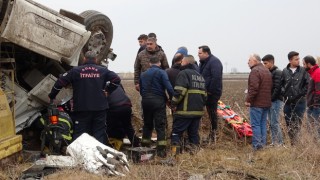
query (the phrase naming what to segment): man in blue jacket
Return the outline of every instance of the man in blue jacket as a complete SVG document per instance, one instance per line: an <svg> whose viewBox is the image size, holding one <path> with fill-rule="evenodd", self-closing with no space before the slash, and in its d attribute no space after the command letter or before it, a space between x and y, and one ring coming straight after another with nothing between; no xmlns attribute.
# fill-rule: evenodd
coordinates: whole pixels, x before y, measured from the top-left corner
<svg viewBox="0 0 320 180"><path fill-rule="evenodd" d="M218 58L211 54L211 50L208 46L204 45L199 47L198 54L200 61L200 74L204 77L207 94L207 101L206 103L207 111L209 115L211 123L211 129L208 140L215 141L216 137L217 125L218 127L217 118L217 104L222 94L222 78L223 68L222 64Z"/></svg>
<svg viewBox="0 0 320 180"><path fill-rule="evenodd" d="M156 56L150 58L150 66L151 66L148 70L141 74L140 79L140 93L142 97L142 105L144 117L143 133L142 137L141 146L151 146L151 136L154 127L157 133L157 155L160 157L166 157L166 145L167 145L165 129L166 127L166 101L168 101L165 91L167 90L171 100L171 98L173 95L173 89L168 78L167 74L161 67L160 59Z"/></svg>
<svg viewBox="0 0 320 180"><path fill-rule="evenodd" d="M74 115L73 117L74 125L73 140L74 140L84 133L88 133L94 137L102 143L106 144L106 109L108 108L108 104L104 89L107 81L109 81L114 84L119 84L120 80L119 76L115 73L102 66L96 64L96 53L92 51L85 52L85 60L83 65L74 68L65 73L57 80L52 89L49 95L48 95L50 99L55 99L57 94L59 93L62 88L72 84L73 90Z"/></svg>

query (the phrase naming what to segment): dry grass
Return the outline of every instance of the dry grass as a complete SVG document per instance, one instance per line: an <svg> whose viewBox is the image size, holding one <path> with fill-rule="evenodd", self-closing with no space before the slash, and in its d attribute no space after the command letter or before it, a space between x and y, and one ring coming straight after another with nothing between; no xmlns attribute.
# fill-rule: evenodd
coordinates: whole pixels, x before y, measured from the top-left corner
<svg viewBox="0 0 320 180"><path fill-rule="evenodd" d="M141 164L131 164L131 173L124 177L113 177L110 179L187 179L193 176L193 179L229 179L320 179L320 152L319 150L320 144L311 139L312 133L307 133L304 126L301 135L301 143L294 147L290 146L283 117L281 117L281 125L283 129L286 147L278 147L266 148L260 151L253 152L250 144L245 143L244 139L240 140L236 138L234 132L229 129L222 120L219 123L219 135L216 143L202 148L197 154L192 156L187 153L181 154L177 162L174 166L157 165L156 163L152 162ZM230 105L238 113L244 117L248 117L248 112L244 105L244 91L246 88L246 81L224 81L224 91L222 99L225 103ZM46 179L104 179L108 177L90 174L80 169L73 169L69 170L62 170L46 177ZM136 129L141 127L139 94L134 90L132 81L124 81L123 83L134 104L133 110L135 116L134 120ZM16 179L23 169L28 166L24 163L20 164L18 163L7 162L4 167L2 163L0 174L0 179ZM206 136L209 128L209 122L206 115L202 121L200 133L202 138ZM169 114L169 121L172 119Z"/></svg>

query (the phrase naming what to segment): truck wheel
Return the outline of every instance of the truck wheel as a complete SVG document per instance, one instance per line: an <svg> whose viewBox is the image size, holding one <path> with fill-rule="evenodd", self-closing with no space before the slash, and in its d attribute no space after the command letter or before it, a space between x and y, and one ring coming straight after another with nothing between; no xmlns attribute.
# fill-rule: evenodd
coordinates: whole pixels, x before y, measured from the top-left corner
<svg viewBox="0 0 320 180"><path fill-rule="evenodd" d="M82 50L82 52L80 58L80 63L83 62L84 53L89 50L94 51L97 53L97 59L99 64L103 59L107 59L113 36L113 27L111 21L108 17L101 13L97 11L92 10L88 10L81 13L80 12L80 16L84 18L84 24L87 30L91 31L91 36L87 43Z"/></svg>
<svg viewBox="0 0 320 180"><path fill-rule="evenodd" d="M6 11L8 3L8 0L0 0L0 26L4 18Z"/></svg>

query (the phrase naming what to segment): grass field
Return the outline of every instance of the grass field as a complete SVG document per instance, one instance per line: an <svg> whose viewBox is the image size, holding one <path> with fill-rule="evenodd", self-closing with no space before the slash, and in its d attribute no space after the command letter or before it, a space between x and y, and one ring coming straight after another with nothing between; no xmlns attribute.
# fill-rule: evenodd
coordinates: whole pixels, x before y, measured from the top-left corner
<svg viewBox="0 0 320 180"><path fill-rule="evenodd" d="M283 114L281 117L281 126L283 130L285 141L285 147L269 147L254 153L248 139L238 139L230 128L220 118L217 143L203 146L197 154L193 155L186 153L180 155L176 164L172 166L159 165L155 162L150 162L142 164L131 164L131 172L125 177L113 177L110 179L320 179L320 144L311 138L312 133L307 133L305 129L305 119L301 135L301 142L296 146L292 147L289 142L284 121ZM238 114L245 118L248 118L248 109L244 106L245 90L247 85L245 80L239 80L235 81L229 80L224 82L224 88L221 100L232 107ZM59 171L46 177L45 179L104 179L108 177L90 174L80 169L68 169ZM140 117L139 94L134 90L133 81L129 80L124 80L123 84L133 103L133 108L134 116L133 121L137 130L142 125ZM18 178L22 170L28 166L27 163L12 161L1 164L0 179L14 179ZM208 133L209 125L209 121L206 114L202 119L200 132L201 138L205 138ZM270 143L270 136L268 131L268 143ZM168 115L169 123L172 115Z"/></svg>

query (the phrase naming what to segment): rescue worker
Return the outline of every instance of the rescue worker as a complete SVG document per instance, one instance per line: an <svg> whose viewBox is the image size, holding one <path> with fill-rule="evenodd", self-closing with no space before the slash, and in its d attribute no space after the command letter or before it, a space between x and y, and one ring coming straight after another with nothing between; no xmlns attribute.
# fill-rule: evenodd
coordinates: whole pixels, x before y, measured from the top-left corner
<svg viewBox="0 0 320 180"><path fill-rule="evenodd" d="M204 109L206 102L206 97L205 80L201 74L197 72L193 64L195 58L191 55L188 55L183 58L181 65L181 70L177 77L174 89L175 94L174 95L171 102L171 107L174 113L174 117L172 130L171 143L171 148L173 155L174 155L180 151L180 141L182 134L186 129L188 133L188 138L190 143L194 148L198 149L199 143L199 136L198 132L199 128L200 120L204 113Z"/></svg>
<svg viewBox="0 0 320 180"><path fill-rule="evenodd" d="M120 150L123 140L123 139L126 135L134 148L139 146L139 139L135 134L131 121L132 110L131 108L132 106L131 101L125 92L122 85L120 84L113 92L107 95L107 99L109 104L109 108L107 111L107 134L108 140L107 142L115 148L115 149ZM107 88L110 86L110 82L107 87Z"/></svg>
<svg viewBox="0 0 320 180"><path fill-rule="evenodd" d="M73 116L74 126L73 140L77 139L82 133L87 133L91 135L95 138L102 143L106 144L106 110L108 106L107 98L104 91L106 82L109 81L114 84L119 84L121 80L117 74L109 70L105 67L97 65L96 54L94 51L89 51L85 53L84 65L79 66L75 67L70 70L62 75L56 82L53 87L49 95L48 95L50 99L55 99L57 94L59 93L62 88L72 84L73 90L73 96L74 112ZM110 93L114 89L110 87Z"/></svg>
<svg viewBox="0 0 320 180"><path fill-rule="evenodd" d="M141 86L140 93L142 97L142 105L144 117L143 133L142 137L141 146L151 146L151 136L154 127L157 133L157 155L160 157L166 157L166 144L167 146L165 128L166 130L166 102L168 99L165 91L167 91L171 100L173 93L173 89L171 85L167 75L165 71L161 69L160 59L156 56L150 58L150 68L145 72L141 74L140 83Z"/></svg>

